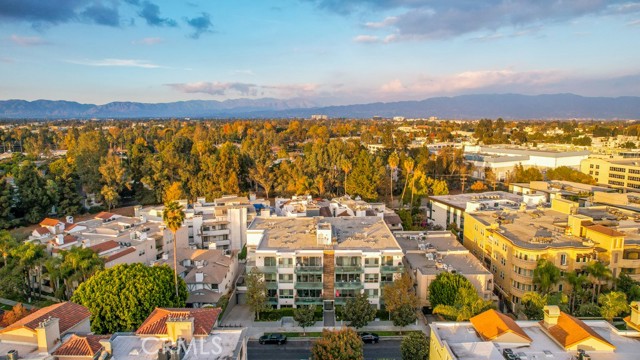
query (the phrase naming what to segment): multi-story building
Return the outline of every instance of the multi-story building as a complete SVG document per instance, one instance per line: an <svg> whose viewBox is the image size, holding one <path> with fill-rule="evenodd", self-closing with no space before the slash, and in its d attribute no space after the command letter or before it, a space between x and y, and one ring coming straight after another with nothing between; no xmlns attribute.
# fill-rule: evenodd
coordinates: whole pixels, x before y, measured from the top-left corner
<svg viewBox="0 0 640 360"><path fill-rule="evenodd" d="M484 268L481 262L470 253L454 236L450 231L437 231L426 234L417 232L395 232L396 238L405 255L404 261L410 275L414 280L416 292L420 302L420 306L426 307L430 306L429 299L429 286L439 273L446 272L461 274L473 284L479 296L487 301L493 299L493 274Z"/></svg>
<svg viewBox="0 0 640 360"><path fill-rule="evenodd" d="M640 159L615 159L589 158L582 161L580 167L581 172L591 175L598 184L605 185L614 188L635 191L640 191Z"/></svg>
<svg viewBox="0 0 640 360"><path fill-rule="evenodd" d="M557 306L545 306L543 321L515 321L511 318L494 310L489 310L471 318L469 322L437 322L430 324L431 330L429 360L491 360L514 359L605 360L628 360L637 359L640 346L640 332L636 331L640 324L640 318L636 302L632 315L628 318L629 330L620 330L605 320L593 320L583 321L560 311Z"/></svg>
<svg viewBox="0 0 640 360"><path fill-rule="evenodd" d="M624 272L635 278L640 278L640 236L637 225L630 215L622 214L619 210L611 211L605 207L595 208L579 208L577 203L561 199L553 199L551 208L541 208L529 209L525 207L518 210L513 210L466 212L463 244L494 274L495 286L499 293L508 304L516 308L525 292L537 290L533 280L533 272L539 259L545 258L565 272L575 270L580 271L590 262L596 260L604 262L611 270L614 278ZM566 284L560 283L555 290L565 291Z"/></svg>
<svg viewBox="0 0 640 360"><path fill-rule="evenodd" d="M581 161L585 159L589 156L590 152L585 150L577 151L562 151L535 149L508 147L504 145L494 145L490 146L465 146L465 158L474 165L476 170L470 175L475 178L484 178L484 169L488 167L492 169L496 175L497 179L501 181L506 179L514 166L520 164L526 168L533 167L542 168L556 168L562 166L566 166L578 169L581 165Z"/></svg>
<svg viewBox="0 0 640 360"><path fill-rule="evenodd" d="M524 200L528 205L536 205L541 201L542 197L530 196L525 197L502 191L492 191L494 192L473 193L449 195L430 196L427 208L428 218L431 225L438 226L442 229L447 229L450 224L455 224L460 230L464 230L464 213L467 211L494 211L504 209L518 209Z"/></svg>
<svg viewBox="0 0 640 360"><path fill-rule="evenodd" d="M555 180L547 181L532 181L529 183L513 183L509 184L509 191L515 194L520 195L539 194L544 195L544 202L549 203L556 198L566 199L579 202L580 206L584 206L590 203L590 197L596 192L603 192L605 193L618 192L614 189L596 185L585 184L567 181Z"/></svg>
<svg viewBox="0 0 640 360"><path fill-rule="evenodd" d="M269 301L272 306L280 308L311 304L325 305L329 309L334 305L344 305L347 299L364 292L376 307L380 306L381 288L399 278L404 271L402 250L386 224L381 217L349 217L327 218L318 217L290 218L256 218L247 232L248 268L257 267L264 275L267 285Z"/></svg>

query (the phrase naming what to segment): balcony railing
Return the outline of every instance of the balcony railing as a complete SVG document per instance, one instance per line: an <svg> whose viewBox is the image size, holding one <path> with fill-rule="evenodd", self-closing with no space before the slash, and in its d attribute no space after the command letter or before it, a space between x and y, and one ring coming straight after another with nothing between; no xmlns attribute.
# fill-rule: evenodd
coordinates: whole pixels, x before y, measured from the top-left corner
<svg viewBox="0 0 640 360"><path fill-rule="evenodd" d="M394 266L390 265L383 265L381 268L381 272L384 273L395 273L404 272L405 269L403 265Z"/></svg>
<svg viewBox="0 0 640 360"><path fill-rule="evenodd" d="M278 266L258 266L257 269L262 273L277 273Z"/></svg>
<svg viewBox="0 0 640 360"><path fill-rule="evenodd" d="M380 281L380 286L381 288L388 285L393 284L393 281Z"/></svg>
<svg viewBox="0 0 640 360"><path fill-rule="evenodd" d="M296 282L294 286L295 289L322 289L323 287L323 283L321 282Z"/></svg>
<svg viewBox="0 0 640 360"><path fill-rule="evenodd" d="M323 267L321 266L312 266L302 265L300 266L296 266L295 269L295 273L298 274L321 273L323 272Z"/></svg>
<svg viewBox="0 0 640 360"><path fill-rule="evenodd" d="M278 298L276 297L271 297L267 298L267 300L268 304L273 305L277 305L278 303Z"/></svg>
<svg viewBox="0 0 640 360"><path fill-rule="evenodd" d="M295 304L298 305L322 305L323 303L323 299L319 297L297 297L295 300Z"/></svg>
<svg viewBox="0 0 640 360"><path fill-rule="evenodd" d="M265 283L267 289L278 289L278 283L274 281L269 281Z"/></svg>
<svg viewBox="0 0 640 360"><path fill-rule="evenodd" d="M347 300L352 298L354 297L335 297L334 299L334 303L337 305L345 305L347 301Z"/></svg>
<svg viewBox="0 0 640 360"><path fill-rule="evenodd" d="M335 282L334 286L335 286L336 289L362 289L364 288L363 284L359 281L355 281L353 282Z"/></svg>
<svg viewBox="0 0 640 360"><path fill-rule="evenodd" d="M358 265L359 266L336 266L335 268L335 272L338 273L362 273L364 272L362 266Z"/></svg>

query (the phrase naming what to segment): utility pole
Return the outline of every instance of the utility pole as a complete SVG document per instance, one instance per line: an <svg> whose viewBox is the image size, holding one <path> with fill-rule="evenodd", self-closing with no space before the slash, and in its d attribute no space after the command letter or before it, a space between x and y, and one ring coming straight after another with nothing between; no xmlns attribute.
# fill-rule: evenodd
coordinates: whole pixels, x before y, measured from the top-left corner
<svg viewBox="0 0 640 360"><path fill-rule="evenodd" d="M468 174L465 173L461 174L461 186L462 184L461 192L464 193L466 180L467 180L467 175Z"/></svg>

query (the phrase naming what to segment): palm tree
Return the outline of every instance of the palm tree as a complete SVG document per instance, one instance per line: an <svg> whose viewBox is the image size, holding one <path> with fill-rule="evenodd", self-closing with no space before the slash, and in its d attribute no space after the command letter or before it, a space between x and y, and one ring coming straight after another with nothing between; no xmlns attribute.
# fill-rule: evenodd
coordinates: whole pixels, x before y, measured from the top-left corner
<svg viewBox="0 0 640 360"><path fill-rule="evenodd" d="M404 206L404 199L405 193L409 178L409 175L413 172L415 164L415 163L413 159L414 158L408 157L403 161L403 167L405 171L405 183L403 189L401 200L401 202Z"/></svg>
<svg viewBox="0 0 640 360"><path fill-rule="evenodd" d="M611 270L600 261L592 261L585 269L593 279L595 287L595 290L591 301L595 303L596 298L600 295L602 285L602 281L610 279L612 275Z"/></svg>
<svg viewBox="0 0 640 360"><path fill-rule="evenodd" d="M606 319L611 322L613 318L629 310L629 306L627 302L627 298L625 293L616 291L613 291L606 294L602 294L598 296L598 302L601 307L601 315Z"/></svg>
<svg viewBox="0 0 640 360"><path fill-rule="evenodd" d="M399 158L396 152L394 152L389 156L388 161L388 162L390 169L390 185L391 206L392 208L394 204L393 199L393 176L395 171L398 167L399 163Z"/></svg>
<svg viewBox="0 0 640 360"><path fill-rule="evenodd" d="M561 278L560 271L554 264L549 261L545 259L540 259L538 262L533 274L533 283L538 285L538 290L541 294L545 295L550 293L553 286L559 282Z"/></svg>
<svg viewBox="0 0 640 360"><path fill-rule="evenodd" d="M584 284L589 280L584 274L579 274L575 271L570 271L572 272L567 273L566 278L567 282L571 285L570 304L570 310L572 314L574 312L576 303L576 299L578 295L583 289Z"/></svg>
<svg viewBox="0 0 640 360"><path fill-rule="evenodd" d="M177 230L181 228L185 218L185 214L182 207L177 201L172 201L165 204L163 215L163 220L168 229L172 232L173 236L173 252L174 274L174 282L176 294L176 298L179 298L178 284L177 261L177 247L176 234Z"/></svg>
<svg viewBox="0 0 640 360"><path fill-rule="evenodd" d="M12 237L8 231L4 230L0 232L0 252L2 256L3 260L3 267L7 265L7 259L12 249L18 246L17 241Z"/></svg>
<svg viewBox="0 0 640 360"><path fill-rule="evenodd" d="M442 315L448 319L459 321L467 321L472 317L493 307L491 301L485 301L477 295L475 288L471 287L471 288L464 287L460 289L454 305L445 305L441 304L436 306L433 311L433 313Z"/></svg>

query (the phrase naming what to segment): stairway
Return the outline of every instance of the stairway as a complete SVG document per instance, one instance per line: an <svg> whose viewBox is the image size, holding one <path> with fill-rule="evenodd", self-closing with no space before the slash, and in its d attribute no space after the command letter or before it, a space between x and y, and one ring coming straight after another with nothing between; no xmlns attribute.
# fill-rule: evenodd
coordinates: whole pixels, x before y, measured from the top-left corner
<svg viewBox="0 0 640 360"><path fill-rule="evenodd" d="M335 296L335 290L334 286L335 276L335 267L334 250L325 250L323 254L323 298L326 300L333 300Z"/></svg>

